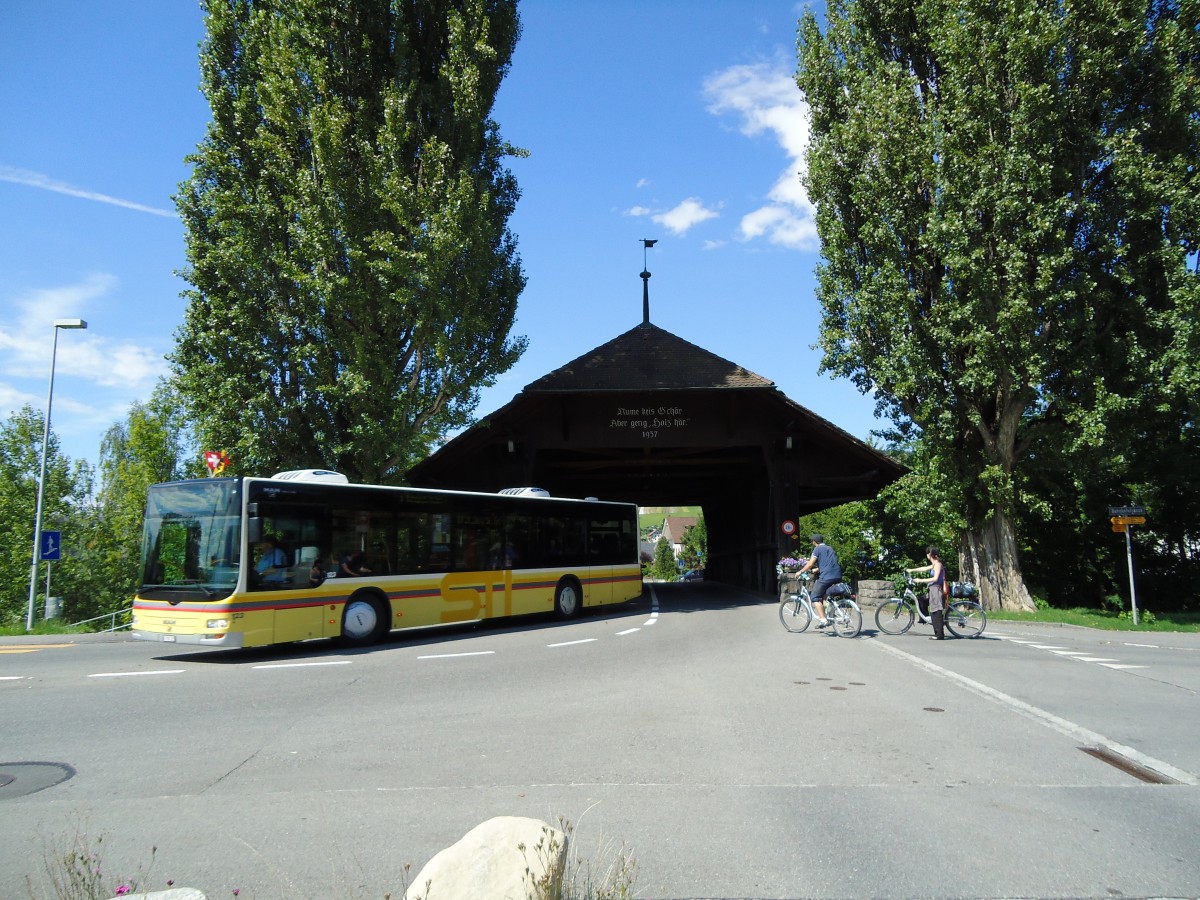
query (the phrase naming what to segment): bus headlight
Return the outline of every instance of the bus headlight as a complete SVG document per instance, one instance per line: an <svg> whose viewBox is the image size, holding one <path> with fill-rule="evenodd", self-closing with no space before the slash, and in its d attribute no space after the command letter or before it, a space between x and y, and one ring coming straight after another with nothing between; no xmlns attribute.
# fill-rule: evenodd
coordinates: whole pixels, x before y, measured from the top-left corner
<svg viewBox="0 0 1200 900"><path fill-rule="evenodd" d="M229 626L229 619L219 618L221 619L209 619L206 623L206 628L210 630L215 629L227 629Z"/></svg>

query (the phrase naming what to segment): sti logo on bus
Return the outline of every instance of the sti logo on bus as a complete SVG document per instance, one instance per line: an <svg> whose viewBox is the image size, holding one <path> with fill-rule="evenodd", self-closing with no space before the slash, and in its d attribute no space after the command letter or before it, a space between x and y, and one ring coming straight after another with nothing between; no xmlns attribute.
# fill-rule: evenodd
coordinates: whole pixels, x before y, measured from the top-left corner
<svg viewBox="0 0 1200 900"><path fill-rule="evenodd" d="M512 616L512 570L502 570L497 572L455 573L446 575L441 581L440 590L442 599L449 606L441 614L442 623L464 622L497 616ZM495 609L495 588L501 588L503 609ZM497 575L501 580L500 584L495 583Z"/></svg>

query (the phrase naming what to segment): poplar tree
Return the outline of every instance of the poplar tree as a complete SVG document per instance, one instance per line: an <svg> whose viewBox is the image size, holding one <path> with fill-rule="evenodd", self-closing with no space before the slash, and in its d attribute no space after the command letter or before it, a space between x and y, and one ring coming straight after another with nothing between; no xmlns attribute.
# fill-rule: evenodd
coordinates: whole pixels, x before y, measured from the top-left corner
<svg viewBox="0 0 1200 900"><path fill-rule="evenodd" d="M812 111L806 187L817 207L822 259L817 272L824 370L852 378L908 436L919 434L937 483L951 485L951 508L962 509L961 577L977 582L989 607L1033 608L1022 574L1015 518L1024 506L1028 472L1042 467L1041 478L1074 473L1098 456L1118 457L1161 411L1183 404L1195 424L1197 276L1190 266L1200 245L1200 120L1195 112L1200 58L1196 0L830 0L824 32L810 13L800 22L798 83Z"/></svg>
<svg viewBox="0 0 1200 900"><path fill-rule="evenodd" d="M490 113L520 32L516 0L205 0L206 36L201 49L202 84L213 118L176 200L186 231L188 305L171 362L206 449L229 451L233 471L260 475L280 468L333 467L360 481L395 483L449 431L468 423L481 390L516 362L526 341L509 335L525 280L509 223L519 192L505 159L523 152L504 142Z"/></svg>

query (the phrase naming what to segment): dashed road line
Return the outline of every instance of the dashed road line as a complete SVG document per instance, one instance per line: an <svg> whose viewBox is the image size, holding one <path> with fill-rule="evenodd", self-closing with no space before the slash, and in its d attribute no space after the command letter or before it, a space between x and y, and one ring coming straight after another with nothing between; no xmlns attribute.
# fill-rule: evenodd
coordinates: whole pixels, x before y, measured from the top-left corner
<svg viewBox="0 0 1200 900"><path fill-rule="evenodd" d="M86 676L89 678L116 678L142 676L178 674L185 672L182 668L175 670L156 670L102 673L96 673Z"/></svg>
<svg viewBox="0 0 1200 900"><path fill-rule="evenodd" d="M336 660L334 661L324 661L289 663L283 663L261 664L252 666L251 669L272 669L295 668L325 666L346 665L351 664L351 660Z"/></svg>
<svg viewBox="0 0 1200 900"><path fill-rule="evenodd" d="M1048 651L1056 655L1083 662L1094 663L1113 670L1122 671L1149 668L1145 665L1123 664L1118 659L1103 657L1094 657L1085 652L1070 649L1055 645L1049 645L1007 636L1001 633L996 635L999 639L1012 643L1028 646L1036 649ZM1131 646L1157 649L1154 645L1128 643L1124 646Z"/></svg>
<svg viewBox="0 0 1200 900"><path fill-rule="evenodd" d="M586 638L577 640L555 643L545 645L549 648L556 648L584 644L593 642L597 640L596 638Z"/></svg>
<svg viewBox="0 0 1200 900"><path fill-rule="evenodd" d="M425 660L442 659L457 658L477 656L494 655L495 651L487 650L489 651L477 651L456 653L421 655L416 658L419 660Z"/></svg>

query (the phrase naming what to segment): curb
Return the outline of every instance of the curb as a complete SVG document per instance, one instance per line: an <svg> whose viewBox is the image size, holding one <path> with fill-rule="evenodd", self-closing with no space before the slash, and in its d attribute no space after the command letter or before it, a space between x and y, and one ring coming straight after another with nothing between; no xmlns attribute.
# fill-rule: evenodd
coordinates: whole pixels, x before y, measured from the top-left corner
<svg viewBox="0 0 1200 900"><path fill-rule="evenodd" d="M119 632L101 632L70 634L33 634L0 636L0 646L31 644L65 644L88 643L113 643L134 642L128 630Z"/></svg>

